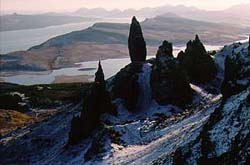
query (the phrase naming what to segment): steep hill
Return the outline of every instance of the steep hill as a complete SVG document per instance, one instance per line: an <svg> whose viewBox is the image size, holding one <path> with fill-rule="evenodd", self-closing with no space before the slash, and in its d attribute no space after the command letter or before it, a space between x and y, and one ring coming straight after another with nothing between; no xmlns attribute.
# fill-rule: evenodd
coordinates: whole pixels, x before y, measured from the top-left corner
<svg viewBox="0 0 250 165"><path fill-rule="evenodd" d="M196 34L198 34L204 38L206 43L211 44L215 44L232 42L241 38L237 35L244 33L244 29L235 26L231 26L226 24L222 24L199 21L188 19L169 13L166 15L160 16L154 17L156 18L147 19L141 23L143 27L143 31L145 32L145 38L148 45L159 45L165 38L172 42L176 44L183 44L185 43ZM44 48L45 47L62 46L79 42L90 42L98 44L127 44L128 30L129 24L109 23L96 23L91 27L85 30L70 33L57 37L53 38L42 44L34 47L30 49Z"/></svg>

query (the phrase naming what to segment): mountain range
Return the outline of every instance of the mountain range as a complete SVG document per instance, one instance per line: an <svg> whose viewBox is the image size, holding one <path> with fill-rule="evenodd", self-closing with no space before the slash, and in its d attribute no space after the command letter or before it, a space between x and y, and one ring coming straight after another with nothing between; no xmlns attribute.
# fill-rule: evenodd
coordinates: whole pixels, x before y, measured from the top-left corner
<svg viewBox="0 0 250 165"><path fill-rule="evenodd" d="M118 9L111 10L107 10L102 8L96 8L92 9L84 8L79 9L73 13L72 14L83 16L94 17L101 17L105 18L108 17L113 18L126 17L130 18L134 16L145 18L150 18L167 13L171 12L183 17L200 20L212 22L221 22L233 24L237 24L249 26L250 24L250 11L249 13L250 4L239 4L241 5L236 5L229 8L223 10L213 11L208 11L196 8L197 7L190 7L182 5L175 6L167 5L159 7L153 8L148 7L137 10L133 9L127 9L123 11Z"/></svg>
<svg viewBox="0 0 250 165"><path fill-rule="evenodd" d="M129 24L123 23L97 23L92 26L84 30L76 31L53 38L39 45L33 47L26 51L19 51L6 54L1 56L2 66L2 70L8 71L23 70L47 70L69 66L74 66L75 63L85 61L113 58L126 57L127 51L127 39L129 30ZM214 23L189 19L177 15L172 13L168 13L161 16L147 19L141 22L145 35L145 39L148 46L148 51L150 55L154 55L159 44L166 39L174 43L175 46L184 46L195 34L199 34L204 42L211 45L222 45L242 39L242 35L247 34L247 29L242 27L221 23Z"/></svg>

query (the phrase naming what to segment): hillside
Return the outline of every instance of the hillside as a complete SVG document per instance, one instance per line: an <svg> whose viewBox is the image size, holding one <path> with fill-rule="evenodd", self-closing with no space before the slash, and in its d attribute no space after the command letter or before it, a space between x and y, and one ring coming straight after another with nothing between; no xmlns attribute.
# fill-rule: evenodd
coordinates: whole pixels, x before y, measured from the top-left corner
<svg viewBox="0 0 250 165"><path fill-rule="evenodd" d="M53 26L66 24L73 23L77 23L81 22L94 20L94 18L86 18L78 16L69 16L50 14L52 15L47 14L33 15L27 15L13 14L11 15L1 15L0 18L0 23L1 21L0 27L0 31L10 31L19 30L30 29L41 28L49 26Z"/></svg>
<svg viewBox="0 0 250 165"><path fill-rule="evenodd" d="M21 51L5 54L7 55L1 55L1 66L4 71L41 71L72 66L78 62L97 60L111 58L115 58L126 57L127 51L127 41L129 24L113 23L97 23L86 29L80 31L76 31L50 39L44 43L33 47L26 51ZM142 21L143 31L145 34L145 38L148 48L149 55L155 55L157 47L163 40L167 39L175 44L175 46L184 46L194 35L198 33L206 44L211 45L222 45L242 39L241 35L247 31L246 29L224 24L206 22L187 19L170 13L164 15Z"/></svg>
<svg viewBox="0 0 250 165"><path fill-rule="evenodd" d="M26 115L20 115L20 119L30 116L40 120L34 123L27 121L16 123L18 116L9 117L3 114L3 123L10 124L11 129L0 136L0 155L1 163L8 164L122 164L221 164L247 164L250 159L249 151L250 147L250 67L250 40L246 43L237 43L226 46L212 57L206 50L198 35L187 43L186 49L180 52L177 57L173 57L173 44L165 40L159 47L155 57L147 60L146 44L140 23L133 17L129 32L128 43L129 54L131 62L106 81L101 61L97 64L98 68L95 74L94 82L86 84L81 83L73 84L63 84L24 86L4 83L0 84L2 89L0 94L5 104L1 105L3 111L12 109Z"/></svg>
<svg viewBox="0 0 250 165"><path fill-rule="evenodd" d="M241 38L236 36L244 32L244 29L235 26L231 26L226 24L222 24L199 21L188 19L171 14L173 13L169 13L162 16L158 16L141 22L143 29L145 33L145 38L148 45L157 45L161 43L166 38L175 44L180 45L184 44L197 33L205 39L205 43L210 44L221 44L235 41ZM30 49L35 49L47 47L62 46L71 44L79 42L87 42L99 44L127 44L128 30L129 24L109 23L96 23L91 27L87 29L70 33L60 36L53 38L42 44Z"/></svg>
<svg viewBox="0 0 250 165"><path fill-rule="evenodd" d="M144 94L138 97L148 100L139 102L148 106L141 111L133 112L128 110L121 99L112 100L118 107L118 114L115 116L108 114L102 115L100 124L96 130L91 134L91 138L87 138L76 145L72 146L67 146L68 136L70 129L70 123L73 116L79 116L80 105L72 106L42 122L15 131L2 137L0 141L0 158L5 163L14 163L18 162L36 164L50 164L52 163L59 164L63 163L72 164L170 164L184 162L188 164L195 164L201 161L212 162L225 162L246 163L249 159L249 99L250 93L249 88L237 94L226 99L222 99L220 93L212 94L207 90L213 83L204 85L200 84L195 85L191 84L194 95L192 103L185 109L169 104L161 107L157 102L150 97L146 97L151 95L149 82L150 66L147 61L143 66L143 68L138 74L138 82ZM124 76L131 71L129 66L120 71L114 78L107 81L109 87L115 84L117 77ZM247 53L245 47L238 47L239 52ZM60 90L64 86L54 87L51 90ZM71 86L65 89L70 90ZM19 89L15 87L11 90ZM50 90L45 88L42 90Z"/></svg>

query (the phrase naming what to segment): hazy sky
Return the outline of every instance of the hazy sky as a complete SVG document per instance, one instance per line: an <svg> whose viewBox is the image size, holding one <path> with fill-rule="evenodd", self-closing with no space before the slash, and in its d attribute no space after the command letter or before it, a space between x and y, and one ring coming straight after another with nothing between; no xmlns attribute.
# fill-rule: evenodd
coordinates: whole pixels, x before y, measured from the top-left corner
<svg viewBox="0 0 250 165"><path fill-rule="evenodd" d="M108 9L112 9L117 8L122 9L131 8L135 8L137 9L145 7L152 7L161 6L167 4L173 5L177 5L181 4L191 6L195 6L202 9L212 10L223 9L231 6L237 4L246 3L250 3L250 0L0 0L0 5L1 11L22 12L20 11L37 12L62 11L71 11L77 9L81 7L93 8L100 7Z"/></svg>

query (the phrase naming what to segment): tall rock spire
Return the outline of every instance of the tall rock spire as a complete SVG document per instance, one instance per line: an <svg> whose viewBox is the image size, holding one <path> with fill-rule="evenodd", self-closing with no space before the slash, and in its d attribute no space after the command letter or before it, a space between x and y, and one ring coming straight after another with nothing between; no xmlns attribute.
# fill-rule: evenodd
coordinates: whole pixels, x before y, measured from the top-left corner
<svg viewBox="0 0 250 165"><path fill-rule="evenodd" d="M105 80L103 70L101 65L101 61L99 61L97 73L96 71L95 76L95 81L96 83L105 84Z"/></svg>
<svg viewBox="0 0 250 165"><path fill-rule="evenodd" d="M195 41L200 42L200 40L198 34L196 34L195 39Z"/></svg>
<svg viewBox="0 0 250 165"><path fill-rule="evenodd" d="M142 30L140 24L135 17L132 18L132 23L131 23L129 36L128 41L128 45L130 57L132 62L144 62L146 59L147 50L146 49L146 43L143 36Z"/></svg>
<svg viewBox="0 0 250 165"><path fill-rule="evenodd" d="M95 128L100 124L100 120L99 119L102 113L109 113L113 115L117 114L116 113L116 106L113 104L109 94L105 86L106 86L103 72L100 60L99 62L98 69L95 75L95 82L91 87L86 95L84 99L83 108L80 115L73 118L71 122L71 129L69 133L69 137L68 142L69 145L73 145L77 144L82 140L88 137Z"/></svg>

